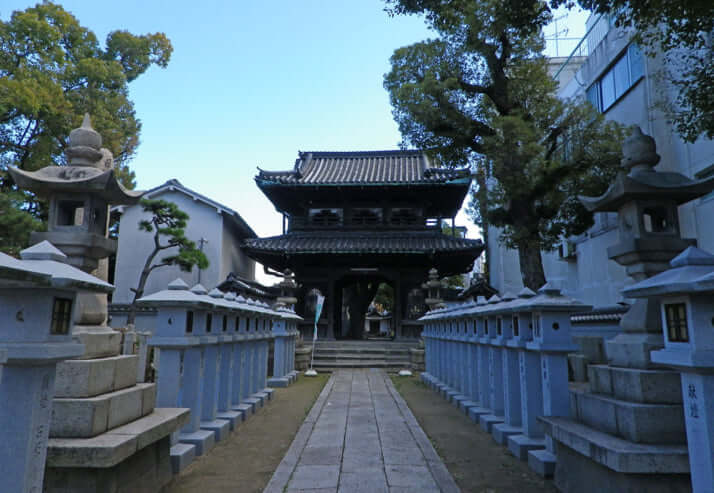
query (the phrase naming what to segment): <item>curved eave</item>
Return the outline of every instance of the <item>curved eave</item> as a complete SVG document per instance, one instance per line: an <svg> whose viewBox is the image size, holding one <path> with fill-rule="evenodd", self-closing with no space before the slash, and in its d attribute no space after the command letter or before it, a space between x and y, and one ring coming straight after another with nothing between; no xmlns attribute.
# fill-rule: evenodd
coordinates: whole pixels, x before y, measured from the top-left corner
<svg viewBox="0 0 714 493"><path fill-rule="evenodd" d="M114 170L101 171L90 167L70 167L50 166L34 172L25 171L15 167L9 167L9 171L15 182L20 188L26 189L43 196L59 192L74 193L93 192L97 195L113 205L132 205L138 203L144 192L128 190L118 181Z"/></svg>
<svg viewBox="0 0 714 493"><path fill-rule="evenodd" d="M699 180L690 180L678 173L658 172L641 172L633 176L622 173L618 175L614 183L612 183L605 193L597 197L578 196L579 201L591 212L616 212L625 203L634 199L646 200L660 196L675 200L679 205L688 202L711 192L714 188L714 176Z"/></svg>

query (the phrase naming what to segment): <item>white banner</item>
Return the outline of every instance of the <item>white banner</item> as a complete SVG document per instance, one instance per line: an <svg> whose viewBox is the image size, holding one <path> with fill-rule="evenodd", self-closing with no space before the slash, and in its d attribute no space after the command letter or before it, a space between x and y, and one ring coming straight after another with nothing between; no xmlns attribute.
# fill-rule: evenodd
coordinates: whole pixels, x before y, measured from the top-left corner
<svg viewBox="0 0 714 493"><path fill-rule="evenodd" d="M318 328L317 324L320 317L324 302L325 297L321 295L317 295L315 313L314 330L313 341L317 340Z"/></svg>

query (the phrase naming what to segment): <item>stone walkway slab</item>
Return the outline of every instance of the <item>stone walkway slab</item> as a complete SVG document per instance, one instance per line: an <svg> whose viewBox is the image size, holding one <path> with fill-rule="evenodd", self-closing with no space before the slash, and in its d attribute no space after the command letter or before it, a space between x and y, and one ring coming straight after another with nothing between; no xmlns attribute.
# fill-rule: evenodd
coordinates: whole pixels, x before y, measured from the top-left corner
<svg viewBox="0 0 714 493"><path fill-rule="evenodd" d="M263 493L302 492L370 493L375 492L393 493L400 492L459 492L458 487L404 401L393 386L387 374L377 369L337 370L327 383L297 434L291 446Z"/></svg>

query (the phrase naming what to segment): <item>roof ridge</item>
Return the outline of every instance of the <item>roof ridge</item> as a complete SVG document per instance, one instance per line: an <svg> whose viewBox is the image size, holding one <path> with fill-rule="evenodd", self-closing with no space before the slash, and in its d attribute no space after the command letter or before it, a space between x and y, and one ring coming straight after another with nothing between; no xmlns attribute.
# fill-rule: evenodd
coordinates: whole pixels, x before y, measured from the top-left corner
<svg viewBox="0 0 714 493"><path fill-rule="evenodd" d="M424 150L414 149L409 149L405 150L399 149L392 149L390 150L381 150L359 151L302 151L298 154L301 156L304 154L312 154L313 157L318 156L322 157L329 156L346 156L350 155L367 156L385 155L406 154L423 154Z"/></svg>

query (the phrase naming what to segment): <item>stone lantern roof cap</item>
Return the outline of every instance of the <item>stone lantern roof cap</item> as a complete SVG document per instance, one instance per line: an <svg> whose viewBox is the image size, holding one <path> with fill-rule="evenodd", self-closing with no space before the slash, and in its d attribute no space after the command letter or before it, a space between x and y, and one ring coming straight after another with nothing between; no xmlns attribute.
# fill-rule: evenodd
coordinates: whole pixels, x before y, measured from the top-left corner
<svg viewBox="0 0 714 493"><path fill-rule="evenodd" d="M519 290L518 297L521 298L530 298L536 296L536 293L529 288L528 287L524 287L520 292Z"/></svg>
<svg viewBox="0 0 714 493"><path fill-rule="evenodd" d="M67 257L49 242L44 241L20 252L22 260L16 259L8 255L0 253L0 287L6 288L17 287L54 287L62 289L108 293L115 289L112 285L66 263Z"/></svg>
<svg viewBox="0 0 714 493"><path fill-rule="evenodd" d="M514 312L532 311L557 312L570 312L589 311L593 306L585 304L578 300L562 294L559 288L554 283L548 282L538 290L538 294L532 297L523 298L512 307Z"/></svg>
<svg viewBox="0 0 714 493"><path fill-rule="evenodd" d="M45 240L21 251L20 254L22 260L52 260L64 263L67 263L67 256L48 241Z"/></svg>
<svg viewBox="0 0 714 493"><path fill-rule="evenodd" d="M213 288L208 294L210 297L215 298L224 298L224 293L216 288Z"/></svg>
<svg viewBox="0 0 714 493"><path fill-rule="evenodd" d="M189 290L193 293L199 295L206 295L208 292L206 288L199 283L195 285Z"/></svg>
<svg viewBox="0 0 714 493"><path fill-rule="evenodd" d="M639 127L635 127L631 135L623 144L623 169L603 195L596 197L577 196L579 200L588 210L596 212L617 212L620 207L627 202L634 200L649 200L661 197L674 200L679 204L685 203L708 193L714 188L714 175L700 180L692 180L681 174L672 172L658 171L654 170L654 166L658 163L660 158L656 151L655 143L653 138L643 134Z"/></svg>
<svg viewBox="0 0 714 493"><path fill-rule="evenodd" d="M167 288L170 290L189 290L189 286L186 282L179 278L176 279L168 284Z"/></svg>
<svg viewBox="0 0 714 493"><path fill-rule="evenodd" d="M697 293L701 294L714 292L714 255L691 245L670 262L672 268L623 289L623 294L630 298L639 298L664 296L691 293Z"/></svg>

